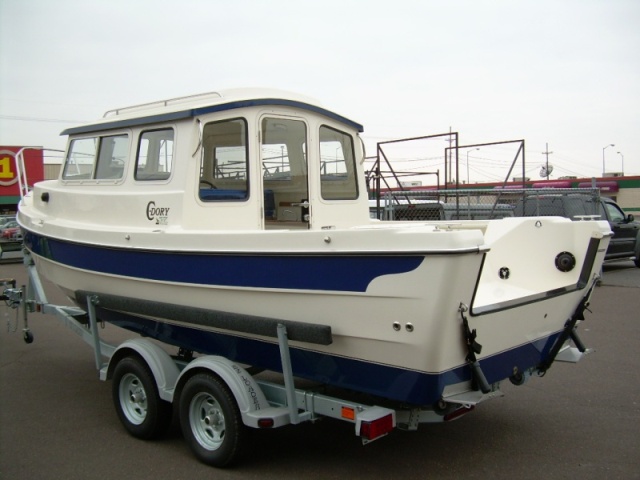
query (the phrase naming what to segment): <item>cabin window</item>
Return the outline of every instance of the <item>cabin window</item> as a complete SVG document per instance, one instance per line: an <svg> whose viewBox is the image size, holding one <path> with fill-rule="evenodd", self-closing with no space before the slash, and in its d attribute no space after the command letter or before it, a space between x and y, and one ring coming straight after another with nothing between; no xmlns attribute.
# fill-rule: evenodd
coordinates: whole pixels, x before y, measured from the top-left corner
<svg viewBox="0 0 640 480"><path fill-rule="evenodd" d="M306 148L306 126L302 121L276 118L265 118L262 122L262 156L263 178L268 181L292 181L299 177L303 177L306 184L307 169Z"/></svg>
<svg viewBox="0 0 640 480"><path fill-rule="evenodd" d="M203 150L200 172L199 198L204 201L223 201L246 200L249 195L248 158L247 143L247 125L244 119L239 118L209 123L204 126L202 140Z"/></svg>
<svg viewBox="0 0 640 480"><path fill-rule="evenodd" d="M95 179L119 179L123 178L125 162L128 152L128 135L117 135L115 136L101 137L100 142L97 164L95 174Z"/></svg>
<svg viewBox="0 0 640 480"><path fill-rule="evenodd" d="M321 190L322 198L328 200L350 200L358 198L358 191L354 149L352 136L327 126L320 126L320 148Z"/></svg>
<svg viewBox="0 0 640 480"><path fill-rule="evenodd" d="M128 135L115 135L114 136L98 137L75 139L71 142L62 175L63 180L80 180L93 179L100 180L109 179L114 180L123 178L128 148Z"/></svg>
<svg viewBox="0 0 640 480"><path fill-rule="evenodd" d="M96 154L98 142L98 137L75 139L71 141L62 175L62 178L66 180L72 180L91 179L93 174L96 160Z"/></svg>
<svg viewBox="0 0 640 480"><path fill-rule="evenodd" d="M139 181L168 180L171 174L173 161L174 133L173 129L169 128L144 132L140 135L136 160L135 179Z"/></svg>

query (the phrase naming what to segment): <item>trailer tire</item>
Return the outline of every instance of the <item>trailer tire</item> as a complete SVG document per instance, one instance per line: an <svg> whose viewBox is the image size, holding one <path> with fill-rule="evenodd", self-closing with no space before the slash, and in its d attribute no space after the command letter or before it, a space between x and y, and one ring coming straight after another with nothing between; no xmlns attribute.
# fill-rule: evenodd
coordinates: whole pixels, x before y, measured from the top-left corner
<svg viewBox="0 0 640 480"><path fill-rule="evenodd" d="M247 440L248 433L247 428L243 423L239 409L234 397L225 383L216 376L209 373L198 373L187 381L181 394L179 407L180 417L180 424L185 438L196 457L202 462L215 467L224 467L229 466L240 458Z"/></svg>
<svg viewBox="0 0 640 480"><path fill-rule="evenodd" d="M157 438L166 432L171 424L172 416L172 407L170 403L165 401L160 398L155 380L147 364L140 357L130 355L119 360L114 370L112 388L112 395L117 414L125 429L134 437L147 440Z"/></svg>

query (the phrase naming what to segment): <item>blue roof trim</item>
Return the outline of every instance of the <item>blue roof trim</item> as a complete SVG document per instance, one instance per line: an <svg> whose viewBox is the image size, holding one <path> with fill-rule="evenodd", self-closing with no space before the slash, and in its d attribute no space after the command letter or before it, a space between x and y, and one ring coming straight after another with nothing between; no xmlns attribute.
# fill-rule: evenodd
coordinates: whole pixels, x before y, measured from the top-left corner
<svg viewBox="0 0 640 480"><path fill-rule="evenodd" d="M69 128L61 132L61 135L69 135L98 132L107 130L137 126L156 123L173 121L191 117L191 110L186 111L176 112L145 117L141 117L123 120L118 120L104 123L87 125Z"/></svg>
<svg viewBox="0 0 640 480"><path fill-rule="evenodd" d="M235 101L226 103L162 114L127 119L69 128L62 131L60 135L71 135L97 132L107 130L123 128L180 120L206 114L242 108L258 106L283 106L297 108L320 114L356 129L359 133L364 131L363 126L345 117L321 107L299 101L275 98L256 99Z"/></svg>
<svg viewBox="0 0 640 480"><path fill-rule="evenodd" d="M323 108L314 105L299 101L275 98L265 98L263 99L258 99L237 101L224 104L201 108L193 110L194 116L203 114L216 112L231 109L258 106L283 106L303 109L326 116L341 123L346 124L356 129L360 132L363 132L363 126L345 117Z"/></svg>

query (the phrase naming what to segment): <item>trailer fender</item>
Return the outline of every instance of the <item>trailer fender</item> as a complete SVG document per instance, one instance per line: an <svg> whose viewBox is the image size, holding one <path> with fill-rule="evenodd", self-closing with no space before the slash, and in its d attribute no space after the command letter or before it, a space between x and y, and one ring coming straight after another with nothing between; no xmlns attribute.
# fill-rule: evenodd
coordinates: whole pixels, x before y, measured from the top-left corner
<svg viewBox="0 0 640 480"><path fill-rule="evenodd" d="M140 338L127 340L118 346L110 360L108 366L100 370L100 380L106 380L111 378L118 361L134 352L140 356L146 362L150 369L157 385L160 399L171 402L173 399L174 390L180 373L176 364L169 354L161 347L146 339Z"/></svg>
<svg viewBox="0 0 640 480"><path fill-rule="evenodd" d="M252 376L241 366L224 357L216 356L204 356L196 359L189 363L181 373L178 382L178 390L192 374L194 370L208 370L219 376L229 388L236 401L244 423L251 426L256 422L256 412L270 410L270 406L262 390Z"/></svg>

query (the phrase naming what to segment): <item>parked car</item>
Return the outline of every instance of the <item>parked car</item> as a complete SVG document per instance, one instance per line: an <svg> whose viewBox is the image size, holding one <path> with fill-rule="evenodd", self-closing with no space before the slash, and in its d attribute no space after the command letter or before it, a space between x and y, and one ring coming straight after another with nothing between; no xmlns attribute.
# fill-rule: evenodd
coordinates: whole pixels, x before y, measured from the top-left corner
<svg viewBox="0 0 640 480"><path fill-rule="evenodd" d="M19 226L15 226L17 227L3 228L2 231L1 237L5 239L10 239L17 240L22 238L21 230Z"/></svg>
<svg viewBox="0 0 640 480"><path fill-rule="evenodd" d="M12 219L1 225L0 226L0 237L4 237L4 232L7 230L15 228L19 228L19 225L15 219Z"/></svg>
<svg viewBox="0 0 640 480"><path fill-rule="evenodd" d="M0 216L0 229L4 228L5 225L10 222L15 221L16 221L16 217L13 215L4 215Z"/></svg>
<svg viewBox="0 0 640 480"><path fill-rule="evenodd" d="M634 257L635 266L640 267L640 224L634 218L633 214L626 214L612 199L586 194L535 194L526 196L517 203L514 210L514 216L563 216L576 221L585 216L597 216L608 221L614 234L611 240L605 256L605 260L616 260Z"/></svg>

